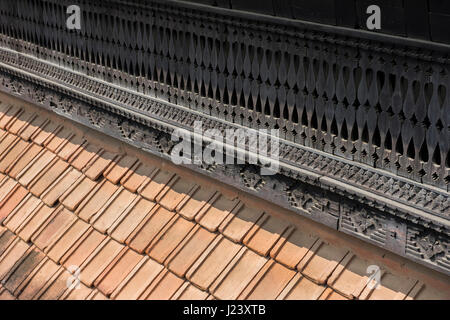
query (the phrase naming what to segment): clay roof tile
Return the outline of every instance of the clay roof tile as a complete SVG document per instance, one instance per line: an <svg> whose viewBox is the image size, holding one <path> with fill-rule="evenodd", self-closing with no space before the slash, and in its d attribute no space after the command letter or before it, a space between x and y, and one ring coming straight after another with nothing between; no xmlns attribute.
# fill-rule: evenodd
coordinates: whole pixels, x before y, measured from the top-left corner
<svg viewBox="0 0 450 320"><path fill-rule="evenodd" d="M163 165L141 152L128 153L127 148L118 148L114 151L86 133L81 136L65 122L31 108L0 103L0 231L0 299L61 299L65 300L150 299L198 300L227 299L424 299L435 297L450 298L448 285L437 288L408 275L403 275L383 263L380 289L374 290L369 284L368 267L378 262L363 257L341 241L326 239L323 232L317 233L294 214L290 216L267 209L248 200L246 196L211 182L205 183L203 178L194 179L179 168ZM79 288L75 291L71 285L79 283Z"/></svg>

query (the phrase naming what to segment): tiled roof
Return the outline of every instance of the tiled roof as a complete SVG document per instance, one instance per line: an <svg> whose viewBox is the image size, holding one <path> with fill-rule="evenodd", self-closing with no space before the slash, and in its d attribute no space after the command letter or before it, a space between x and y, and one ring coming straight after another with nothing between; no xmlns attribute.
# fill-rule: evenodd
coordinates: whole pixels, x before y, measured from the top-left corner
<svg viewBox="0 0 450 320"><path fill-rule="evenodd" d="M391 272L388 267L382 266L381 289L369 289L367 268L372 263L341 245L327 241L311 232L260 208L246 204L241 197L233 197L159 166L148 164L143 157L111 151L104 145L91 141L89 135L74 133L63 123L31 108L1 103L0 109L0 299L357 299L393 299L450 298L449 290L436 290L413 277ZM68 289L67 280L72 277L73 265L80 268L81 287L77 290Z"/></svg>

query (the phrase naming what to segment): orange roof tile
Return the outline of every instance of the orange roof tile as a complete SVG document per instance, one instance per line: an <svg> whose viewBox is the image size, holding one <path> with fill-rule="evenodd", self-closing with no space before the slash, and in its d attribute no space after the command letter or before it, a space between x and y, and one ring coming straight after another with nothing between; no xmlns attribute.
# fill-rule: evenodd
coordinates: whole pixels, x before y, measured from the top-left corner
<svg viewBox="0 0 450 320"><path fill-rule="evenodd" d="M110 150L88 135L81 135L59 121L29 109L14 105L0 104L0 299L84 299L88 300L109 299L393 299L409 299L450 298L450 289L441 290L383 266L382 286L375 290L368 286L367 267L373 262L352 252L351 248L331 242L279 215L248 204L241 196L226 194L214 186L202 184L162 166L148 164L145 156ZM78 291L69 287L74 266L81 271Z"/></svg>

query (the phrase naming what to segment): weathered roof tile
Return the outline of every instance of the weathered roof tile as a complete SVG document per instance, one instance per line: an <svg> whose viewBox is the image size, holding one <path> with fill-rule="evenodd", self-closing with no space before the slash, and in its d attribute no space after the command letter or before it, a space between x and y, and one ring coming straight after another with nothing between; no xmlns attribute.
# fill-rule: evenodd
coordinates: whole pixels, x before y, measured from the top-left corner
<svg viewBox="0 0 450 320"><path fill-rule="evenodd" d="M183 218L178 216L174 216L172 223L168 223L161 231L153 240L147 248L146 251L151 257L160 263L164 263L164 262L170 254L181 242L188 234L194 228L195 224Z"/></svg>
<svg viewBox="0 0 450 320"><path fill-rule="evenodd" d="M114 291L111 295L111 298L121 300L134 300L138 299L157 276L161 273L164 268L163 266L148 258L143 258L134 268Z"/></svg>
<svg viewBox="0 0 450 320"><path fill-rule="evenodd" d="M159 206L155 206L151 213L146 216L128 238L127 237L126 243L132 248L137 251L141 253L145 251L148 246L151 242L164 227L172 218L174 214Z"/></svg>
<svg viewBox="0 0 450 320"><path fill-rule="evenodd" d="M207 203L207 202L211 200L216 193L216 191L208 188L204 188L200 187L194 191L192 195L183 199L178 205L176 209L177 212L184 217L189 220L193 220L200 211Z"/></svg>
<svg viewBox="0 0 450 320"><path fill-rule="evenodd" d="M95 156L94 157L86 166L84 170L84 174L88 177L93 180L97 180L110 165L114 163L118 159L118 155L115 154L110 152L102 152L102 153Z"/></svg>
<svg viewBox="0 0 450 320"><path fill-rule="evenodd" d="M318 239L316 236L313 236L303 230L296 229L291 227L283 234L276 245L272 249L270 255L273 258L277 261L292 269L294 269L307 253L309 250Z"/></svg>
<svg viewBox="0 0 450 320"><path fill-rule="evenodd" d="M263 267L267 263L267 259L258 255L252 251L247 249L244 246L222 273L215 281L210 288L210 292L216 297L223 300L237 299L248 285Z"/></svg>
<svg viewBox="0 0 450 320"><path fill-rule="evenodd" d="M155 201L158 195L164 188L174 176L174 174L167 171L162 170L158 170L153 172L151 177L150 177L139 187L138 191L142 196L151 201Z"/></svg>
<svg viewBox="0 0 450 320"><path fill-rule="evenodd" d="M138 195L133 202L121 215L115 222L108 230L108 234L113 238L122 243L126 242L125 241L131 234L148 215L153 213L152 209L153 209L156 204L139 196Z"/></svg>
<svg viewBox="0 0 450 320"><path fill-rule="evenodd" d="M69 168L66 172L59 177L45 192L41 194L41 198L44 203L52 207L59 199L77 180L81 176L81 172L73 168Z"/></svg>
<svg viewBox="0 0 450 320"><path fill-rule="evenodd" d="M292 278L295 276L296 272L285 267L273 260L269 260L248 285L245 290L241 293L238 299L261 300L275 300Z"/></svg>
<svg viewBox="0 0 450 320"><path fill-rule="evenodd" d="M186 278L200 288L207 291L210 286L217 278L243 247L227 239L222 236L218 236L202 254L192 266L186 274Z"/></svg>
<svg viewBox="0 0 450 320"><path fill-rule="evenodd" d="M311 281L307 278L298 273L291 281L288 285L279 296L277 299L294 300L316 300L320 298L326 288L325 286L315 283Z"/></svg>
<svg viewBox="0 0 450 320"><path fill-rule="evenodd" d="M188 236L183 240L167 259L167 265L170 270L180 277L184 277L186 273L199 257L215 238L216 234L210 232L200 227L196 226L196 227L192 229Z"/></svg>
<svg viewBox="0 0 450 320"><path fill-rule="evenodd" d="M219 227L223 222L237 206L240 200L236 199L229 199L224 196L220 194L216 193L208 202L196 216L195 219L197 222L210 231L213 232L217 231Z"/></svg>
<svg viewBox="0 0 450 320"><path fill-rule="evenodd" d="M151 177L153 172L155 171L155 167L146 165L138 162L123 176L120 182L126 189L132 192L136 192L143 183L150 177Z"/></svg>
<svg viewBox="0 0 450 320"><path fill-rule="evenodd" d="M91 192L97 185L97 183L88 178L83 175L82 174L79 178L60 198L61 203L67 208L72 211L76 210L80 204L86 199ZM107 193L105 196L107 197Z"/></svg>
<svg viewBox="0 0 450 320"><path fill-rule="evenodd" d="M134 165L138 160L137 158L126 155L120 158L120 159L113 163L107 168L103 174L105 178L112 182L112 183L117 184Z"/></svg>
<svg viewBox="0 0 450 320"><path fill-rule="evenodd" d="M224 221L219 228L220 232L221 232L227 237L236 242L242 242L244 238L251 229L263 215L263 211L259 209L251 208L245 205L243 205L232 211L232 212Z"/></svg>
<svg viewBox="0 0 450 320"><path fill-rule="evenodd" d="M346 249L328 244L321 241L317 241L300 262L297 268L300 271L306 276L319 284L325 284L327 280L343 258L344 258L348 251Z"/></svg>
<svg viewBox="0 0 450 320"><path fill-rule="evenodd" d="M104 181L98 184L94 188L85 198L78 206L75 212L79 217L87 222L91 217L97 213L100 209L110 198L119 188L105 179ZM77 193L74 193L73 198L69 196L69 197L74 203L78 203L80 199L78 198ZM86 185L89 190L90 186L89 183L85 182L87 183L79 187L85 189ZM78 192L78 187L71 191L73 192ZM63 195L62 199L63 203L66 198ZM86 194L86 189L82 192Z"/></svg>
<svg viewBox="0 0 450 320"><path fill-rule="evenodd" d="M137 299L363 299L424 299L432 297L449 298L448 286L437 288L389 271L383 272L381 288L375 291L368 284L367 266L373 263L349 251L340 241L327 243L301 224L292 225L282 218L283 214L264 213L259 206L243 202L242 194L224 190L217 184L185 177L180 170L171 170L172 166L147 165L151 159L125 153L111 152L98 143L91 143L89 133L80 136L55 117L50 120L31 109L0 104L0 121L6 130L0 128L0 221L0 279L0 299L51 299L76 300ZM82 272L78 290L72 287L77 284L77 270Z"/></svg>
<svg viewBox="0 0 450 320"><path fill-rule="evenodd" d="M119 188L116 192L103 206L95 215L91 217L90 222L97 230L103 233L106 233L106 230L111 227L114 223L120 216L125 209L134 201L137 196L138 195L134 194L123 188Z"/></svg>
<svg viewBox="0 0 450 320"><path fill-rule="evenodd" d="M16 291L15 295L16 294L20 300L30 300L34 298L37 294L45 285L55 274L59 270L59 266L48 258L44 258L39 265L35 267L33 271L29 274L27 278Z"/></svg>
<svg viewBox="0 0 450 320"><path fill-rule="evenodd" d="M104 295L109 296L125 278L143 258L143 257L132 250L126 247L124 247L120 253L110 264L96 280L95 285Z"/></svg>

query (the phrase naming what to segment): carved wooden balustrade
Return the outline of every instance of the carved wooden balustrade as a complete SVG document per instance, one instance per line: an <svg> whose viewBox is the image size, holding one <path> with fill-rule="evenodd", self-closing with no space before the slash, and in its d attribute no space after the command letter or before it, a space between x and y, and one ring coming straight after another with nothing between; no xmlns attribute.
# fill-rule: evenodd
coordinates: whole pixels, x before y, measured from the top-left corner
<svg viewBox="0 0 450 320"><path fill-rule="evenodd" d="M222 130L241 127L279 129L281 172L274 176L259 176L256 165L218 165L191 167L333 227L450 274L449 231L450 205L449 197L450 167L450 45L357 32L347 35L338 28L245 13L172 1L78 1L82 15L80 31L66 28L66 9L73 1L32 0L0 1L0 89L21 97L167 158L172 145L170 134L177 126L192 131L194 121L203 121L204 127Z"/></svg>

